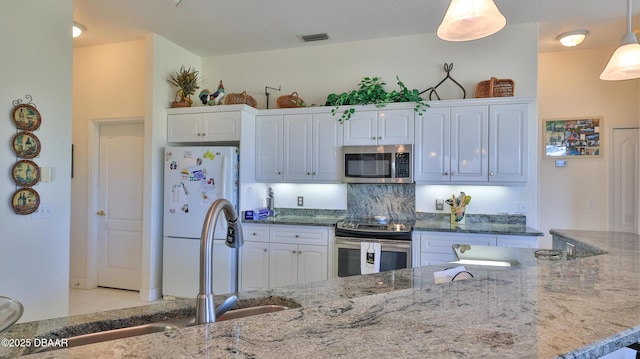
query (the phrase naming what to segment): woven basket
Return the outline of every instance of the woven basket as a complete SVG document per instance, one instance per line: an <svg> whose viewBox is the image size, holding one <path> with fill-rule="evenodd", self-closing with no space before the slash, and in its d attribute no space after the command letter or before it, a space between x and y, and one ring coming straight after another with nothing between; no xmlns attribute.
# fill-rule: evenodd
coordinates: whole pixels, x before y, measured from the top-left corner
<svg viewBox="0 0 640 359"><path fill-rule="evenodd" d="M241 93L231 93L225 96L224 103L225 105L240 104L245 104L255 108L257 108L257 103L254 97L247 94L245 90Z"/></svg>
<svg viewBox="0 0 640 359"><path fill-rule="evenodd" d="M500 97L509 97L514 96L514 89L515 85L513 80L509 79L498 79L493 76L490 80L482 81L478 83L476 90L475 98Z"/></svg>
<svg viewBox="0 0 640 359"><path fill-rule="evenodd" d="M297 92L293 92L293 93L289 95L285 95L278 97L276 102L277 104L277 108L291 108L304 107L306 106L303 100L298 97L298 93Z"/></svg>

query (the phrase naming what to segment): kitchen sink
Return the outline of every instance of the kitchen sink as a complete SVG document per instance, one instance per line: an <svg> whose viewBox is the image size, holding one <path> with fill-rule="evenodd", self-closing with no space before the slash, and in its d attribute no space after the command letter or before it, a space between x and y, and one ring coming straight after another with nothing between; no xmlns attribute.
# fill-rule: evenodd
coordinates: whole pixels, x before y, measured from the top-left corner
<svg viewBox="0 0 640 359"><path fill-rule="evenodd" d="M154 333L169 331L189 327L195 325L195 317L191 316L189 317L177 318L151 323L122 328L103 331L74 336L67 339L68 347L72 347L114 340ZM215 320L219 322L270 313L276 312L301 306L299 304L285 298L271 297L268 301L275 302L284 302L284 304L266 304L250 306L255 303L251 300L247 302L240 301L238 304L243 307L236 309L231 309ZM34 352L42 352L64 348L52 346L53 347L44 347Z"/></svg>

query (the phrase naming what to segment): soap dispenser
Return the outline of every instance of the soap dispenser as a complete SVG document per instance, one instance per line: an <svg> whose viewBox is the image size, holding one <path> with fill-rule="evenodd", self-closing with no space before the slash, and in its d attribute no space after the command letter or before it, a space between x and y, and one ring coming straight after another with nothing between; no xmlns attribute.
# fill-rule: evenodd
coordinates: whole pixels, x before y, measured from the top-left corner
<svg viewBox="0 0 640 359"><path fill-rule="evenodd" d="M274 216L274 196L272 187L268 187L267 200L267 205L269 212L269 216Z"/></svg>

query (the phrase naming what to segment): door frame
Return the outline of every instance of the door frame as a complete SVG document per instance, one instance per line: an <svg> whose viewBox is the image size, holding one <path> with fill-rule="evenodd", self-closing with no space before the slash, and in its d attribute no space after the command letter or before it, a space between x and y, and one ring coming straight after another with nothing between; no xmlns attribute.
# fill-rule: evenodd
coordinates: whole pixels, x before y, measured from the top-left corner
<svg viewBox="0 0 640 359"><path fill-rule="evenodd" d="M613 181L614 171L614 165L613 154L614 148L613 133L615 130L632 129L636 129L640 130L640 126L637 124L622 124L618 125L613 125L608 128L610 135L609 137L610 139L608 147L609 151L609 207L608 216L609 221L608 226L609 230L612 230L614 221L613 215L614 197L614 185ZM640 163L638 167L639 172L640 170ZM640 201L640 198L637 198L636 201ZM636 220L640 223L640 218ZM640 230L640 224L638 229ZM637 155L640 156L640 153ZM640 194L640 187L639 192Z"/></svg>
<svg viewBox="0 0 640 359"><path fill-rule="evenodd" d="M98 284L98 218L92 214L98 212L99 196L99 181L100 129L102 125L125 124L144 124L144 117L126 117L122 118L91 119L88 128L88 156L89 160L88 167L88 213L86 253L86 289L97 288ZM144 284L144 277L142 281Z"/></svg>

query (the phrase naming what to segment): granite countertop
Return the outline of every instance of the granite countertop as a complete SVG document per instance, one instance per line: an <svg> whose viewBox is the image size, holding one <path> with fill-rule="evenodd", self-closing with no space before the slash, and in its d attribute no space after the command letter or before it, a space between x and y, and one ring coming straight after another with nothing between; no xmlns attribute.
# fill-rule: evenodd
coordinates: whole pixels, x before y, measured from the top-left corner
<svg viewBox="0 0 640 359"><path fill-rule="evenodd" d="M303 357L309 358L350 357L357 353L357 357L451 358L595 358L640 340L640 318L637 295L640 291L640 235L624 233L564 230L551 230L556 246L563 249L567 242L584 244L599 249L599 254L571 260L536 260L532 249L512 248L513 256L521 265L508 268L466 266L474 278L435 285L433 274L445 266L428 266L331 280L258 292L239 293L240 301L252 298L257 302L274 297L288 298L298 303L301 307L274 313L55 351L33 355L40 358L96 357L205 358L213 357L258 358ZM39 322L17 324L0 338L30 338L50 331L66 322L80 323L89 321L84 316ZM153 304L128 310L130 315L143 313L161 315L163 310L192 310L195 300ZM93 315L102 318L124 316L125 310ZM0 347L0 357L13 355L7 348Z"/></svg>
<svg viewBox="0 0 640 359"><path fill-rule="evenodd" d="M430 231L460 233L488 234L503 235L532 236L543 236L543 233L533 228L526 225L526 220L524 216L475 215L469 215L465 224L451 224L449 218L449 214L427 214L419 213L416 218L411 220L414 225L414 231ZM327 226L332 227L337 222L345 218L345 213L340 211L323 211L325 212L297 211L290 210L276 216L258 220L246 220L242 222L245 224L270 224L293 225L320 226Z"/></svg>

